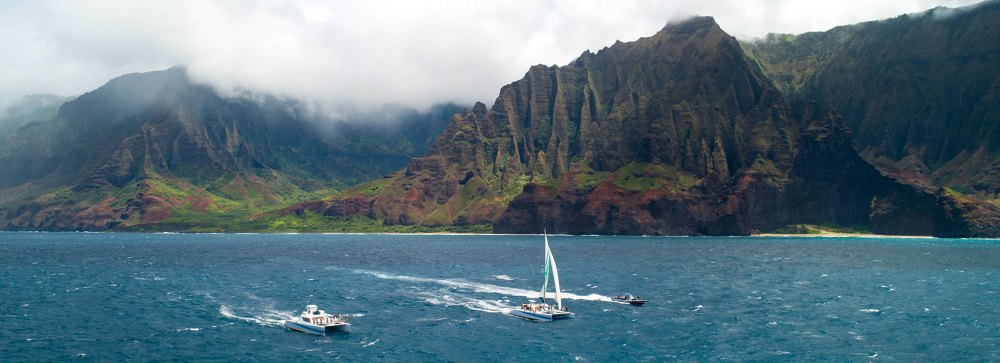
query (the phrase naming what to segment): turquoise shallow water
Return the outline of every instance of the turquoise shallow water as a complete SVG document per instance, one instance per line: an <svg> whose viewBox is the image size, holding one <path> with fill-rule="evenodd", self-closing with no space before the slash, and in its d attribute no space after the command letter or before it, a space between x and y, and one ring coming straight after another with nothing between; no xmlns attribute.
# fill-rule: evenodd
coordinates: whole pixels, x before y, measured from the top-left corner
<svg viewBox="0 0 1000 363"><path fill-rule="evenodd" d="M671 360L1000 361L1000 241L986 240L820 238L738 238L550 237L566 300L577 319L537 324L502 313L536 295L541 284L543 261L541 236L166 234L0 233L0 356L5 361L100 360L211 360L302 361L306 359L376 361L652 361ZM331 312L351 314L354 333L331 336L311 336L283 329L279 323L312 302ZM635 293L651 301L638 308L610 302L607 297L618 292Z"/></svg>

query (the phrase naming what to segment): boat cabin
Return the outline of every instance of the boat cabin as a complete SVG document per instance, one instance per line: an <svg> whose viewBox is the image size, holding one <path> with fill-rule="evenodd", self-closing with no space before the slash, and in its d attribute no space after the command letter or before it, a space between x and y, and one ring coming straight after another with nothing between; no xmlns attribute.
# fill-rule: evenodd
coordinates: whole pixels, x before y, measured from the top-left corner
<svg viewBox="0 0 1000 363"><path fill-rule="evenodd" d="M300 316L303 322L322 326L345 322L346 324L346 318L339 315L330 315L319 309L317 305L307 305L306 309Z"/></svg>

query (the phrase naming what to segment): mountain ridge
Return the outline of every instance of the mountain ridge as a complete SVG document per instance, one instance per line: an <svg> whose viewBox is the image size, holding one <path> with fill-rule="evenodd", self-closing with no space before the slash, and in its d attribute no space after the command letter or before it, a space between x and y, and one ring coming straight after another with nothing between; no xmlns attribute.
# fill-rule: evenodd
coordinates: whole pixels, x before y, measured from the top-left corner
<svg viewBox="0 0 1000 363"><path fill-rule="evenodd" d="M259 99L223 98L206 86L192 83L182 66L168 70L124 75L61 106L54 118L25 125L0 149L0 204L0 220L7 229L112 229L170 221L171 215L191 214L186 223L198 223L196 215L238 211L242 219L254 209L282 206L320 192L375 178L400 166L426 142L395 132L376 132L342 123L322 133L316 126L325 121L307 121L288 111L295 105L270 96ZM404 115L403 124L428 122L422 126L431 132L444 122L432 123L418 114ZM458 106L440 106L447 114L456 111ZM335 143L350 138L350 143Z"/></svg>
<svg viewBox="0 0 1000 363"><path fill-rule="evenodd" d="M360 230L422 231L432 229L532 233L682 235L745 235L803 224L834 224L876 233L960 237L1000 235L1000 208L977 197L990 196L993 159L990 128L997 124L989 83L995 67L989 45L945 59L927 56L941 44L924 45L916 34L943 36L941 30L904 16L888 21L847 26L795 36L777 35L756 43L739 42L709 16L668 23L654 35L586 52L565 66L532 65L522 78L502 87L492 106L477 102L468 112L447 104L423 113L389 109L397 128L363 127L353 121L307 120L294 111L301 104L273 97L221 97L208 87L191 82L183 68L124 75L63 105L52 119L27 123L0 144L0 229L233 231ZM968 28L994 30L991 20L998 1L951 16L948 47L971 48ZM970 74L987 76L962 88L948 88L949 78L920 71L939 62L958 84ZM944 89L961 90L956 95L919 103ZM912 82L931 84L887 93ZM927 105L927 118L908 105ZM944 127L957 119L961 127Z"/></svg>
<svg viewBox="0 0 1000 363"><path fill-rule="evenodd" d="M997 234L997 208L974 200L961 199L982 218L965 219L956 199L942 190L885 174L858 157L844 159L856 164L852 177L825 184L832 192L809 186L823 176L803 166L799 151L812 150L831 157L857 154L845 139L851 134L836 115L805 104L790 104L736 39L726 34L711 17L697 17L678 24L669 24L654 36L627 43L618 42L596 53L586 52L564 67L532 66L522 79L503 87L492 108L478 102L472 112L454 119L425 157L412 159L407 168L383 179L321 201L305 203L284 210L287 214L316 213L332 216L361 215L390 224L442 225L492 223L499 233L534 233L543 228L557 233L638 234L745 234L795 223L815 222L862 223L877 231L894 234L913 232L936 235ZM794 204L832 202L819 210L796 210ZM882 188L858 189L857 181L878 183ZM842 205L828 195L849 196L853 202ZM920 209L937 211L929 219Z"/></svg>

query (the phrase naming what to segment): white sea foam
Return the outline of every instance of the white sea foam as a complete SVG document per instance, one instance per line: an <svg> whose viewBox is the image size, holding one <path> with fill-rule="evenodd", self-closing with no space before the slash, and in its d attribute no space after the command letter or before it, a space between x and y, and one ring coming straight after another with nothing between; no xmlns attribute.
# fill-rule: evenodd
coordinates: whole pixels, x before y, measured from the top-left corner
<svg viewBox="0 0 1000 363"><path fill-rule="evenodd" d="M365 340L361 341L362 347L368 347L373 345L380 341L378 338L373 341L369 342Z"/></svg>
<svg viewBox="0 0 1000 363"><path fill-rule="evenodd" d="M421 291L417 293L417 297L428 303L435 305L454 306L461 306L476 311L495 313L508 313L513 307L505 303L501 300L485 300L477 299L467 296L451 293L446 290L442 289L437 291Z"/></svg>
<svg viewBox="0 0 1000 363"><path fill-rule="evenodd" d="M515 279L507 275L494 275L495 278L499 280L510 281L514 280Z"/></svg>
<svg viewBox="0 0 1000 363"><path fill-rule="evenodd" d="M241 316L234 313L230 307L222 304L219 309L219 313L224 317L252 323L264 326L281 326L284 321L294 318L294 313L271 310L270 309L261 313L248 316Z"/></svg>
<svg viewBox="0 0 1000 363"><path fill-rule="evenodd" d="M878 313L882 312L878 309L860 309L857 311L861 312L866 313Z"/></svg>
<svg viewBox="0 0 1000 363"><path fill-rule="evenodd" d="M538 296L538 290L533 290L521 289L496 285L472 282L461 279L439 279L409 276L397 275L374 271L360 270L355 270L355 273L371 275L383 279L422 283L435 284L454 288L471 290L475 292L503 294L509 296L518 296L522 297L533 298ZM601 301L611 302L610 297L597 294L581 295L569 293L563 293L559 296L563 299L576 300Z"/></svg>

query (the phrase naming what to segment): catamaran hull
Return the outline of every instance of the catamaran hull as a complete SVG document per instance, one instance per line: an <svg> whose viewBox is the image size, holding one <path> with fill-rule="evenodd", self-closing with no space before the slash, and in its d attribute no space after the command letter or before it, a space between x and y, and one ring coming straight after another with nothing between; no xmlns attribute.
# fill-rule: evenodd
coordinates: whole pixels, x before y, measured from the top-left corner
<svg viewBox="0 0 1000 363"><path fill-rule="evenodd" d="M283 325L287 328L309 334L324 335L337 332L350 333L351 331L351 323L336 324L327 326L321 326L306 324L290 321L286 321Z"/></svg>
<svg viewBox="0 0 1000 363"><path fill-rule="evenodd" d="M574 317L574 313L566 312L559 312L551 314L542 312L532 312L520 310L511 310L509 314L519 317L531 320L538 321L548 321L572 318Z"/></svg>

